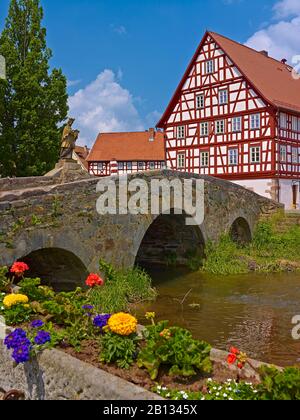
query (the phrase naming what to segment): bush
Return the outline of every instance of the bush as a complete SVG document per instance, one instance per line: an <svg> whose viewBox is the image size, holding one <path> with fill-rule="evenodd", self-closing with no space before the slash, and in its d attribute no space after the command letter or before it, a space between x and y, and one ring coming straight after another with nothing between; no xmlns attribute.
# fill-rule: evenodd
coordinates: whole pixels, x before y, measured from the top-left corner
<svg viewBox="0 0 300 420"><path fill-rule="evenodd" d="M192 377L199 372L204 373L210 373L212 370L212 364L210 358L210 353L211 349L210 345L202 341L194 340L191 333L187 330L177 327L168 328L168 321L163 321L155 325L147 326L143 333L147 345L141 351L138 357L138 367L147 369L153 381L158 377L160 366L166 366L169 370L169 374L172 376Z"/></svg>
<svg viewBox="0 0 300 420"><path fill-rule="evenodd" d="M273 367L264 366L260 369L261 383L258 387L258 393L259 399L266 400L300 400L300 369L291 367L292 368L286 368L282 372L277 369Z"/></svg>
<svg viewBox="0 0 300 420"><path fill-rule="evenodd" d="M26 278L22 280L21 281L18 285L20 288L20 293L24 294L24 295L28 296L29 300L32 301L42 302L46 300L55 296L55 293L49 288L45 286L41 286L41 280L38 278L34 279L28 278Z"/></svg>
<svg viewBox="0 0 300 420"><path fill-rule="evenodd" d="M136 358L137 354L137 346L138 338L136 334L126 337L122 336L109 332L101 338L100 345L101 352L100 357L100 362L108 364L113 363L117 363L118 367L124 369L128 369L134 362Z"/></svg>

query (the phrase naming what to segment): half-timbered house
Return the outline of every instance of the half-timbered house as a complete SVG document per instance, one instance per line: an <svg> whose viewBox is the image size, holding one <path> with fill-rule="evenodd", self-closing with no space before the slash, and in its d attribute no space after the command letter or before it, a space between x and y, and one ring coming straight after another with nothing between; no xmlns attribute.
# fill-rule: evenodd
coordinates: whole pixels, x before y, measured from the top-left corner
<svg viewBox="0 0 300 420"><path fill-rule="evenodd" d="M101 177L108 176L115 174L128 174L153 170L165 169L165 148L164 133L151 129L144 132L103 133L99 134L93 147L87 159L90 174Z"/></svg>
<svg viewBox="0 0 300 420"><path fill-rule="evenodd" d="M269 57L266 51L256 51L213 32L207 32L202 40L177 89L158 125L165 132L167 161L168 166L173 169L223 178L235 182L260 194L281 202L288 208L299 208L300 159L300 79L285 59L279 61Z"/></svg>

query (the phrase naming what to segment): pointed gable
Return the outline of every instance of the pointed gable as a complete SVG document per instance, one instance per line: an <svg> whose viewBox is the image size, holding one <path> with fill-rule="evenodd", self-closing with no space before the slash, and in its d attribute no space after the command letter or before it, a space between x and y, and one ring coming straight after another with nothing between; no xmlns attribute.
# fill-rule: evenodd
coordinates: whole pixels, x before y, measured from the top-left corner
<svg viewBox="0 0 300 420"><path fill-rule="evenodd" d="M219 81L214 80L214 75L208 75L204 80L198 74L205 75L205 61L225 54L225 59L227 62L219 73L222 79L220 82L231 78L243 76L253 87L265 102L271 104L276 107L288 109L300 112L300 81L293 79L291 69L289 66L252 49L213 32L206 32L177 89L157 126L162 128L169 119L173 113L177 113L180 106L180 99L184 91L200 89ZM230 70L225 67L235 64ZM232 74L228 74L229 70ZM217 71L221 69L214 69Z"/></svg>

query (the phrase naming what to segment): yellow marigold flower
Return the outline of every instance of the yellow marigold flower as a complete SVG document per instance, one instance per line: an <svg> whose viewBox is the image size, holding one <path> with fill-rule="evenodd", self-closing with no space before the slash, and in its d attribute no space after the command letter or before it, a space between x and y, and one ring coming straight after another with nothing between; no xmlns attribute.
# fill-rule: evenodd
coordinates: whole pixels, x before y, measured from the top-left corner
<svg viewBox="0 0 300 420"><path fill-rule="evenodd" d="M26 295L16 294L11 294L4 297L3 303L6 308L10 308L18 304L27 304L29 301L28 297Z"/></svg>
<svg viewBox="0 0 300 420"><path fill-rule="evenodd" d="M136 332L138 323L137 319L129 314L123 313L117 313L119 314L112 315L108 322L108 325L111 331L119 335L124 336L128 336Z"/></svg>

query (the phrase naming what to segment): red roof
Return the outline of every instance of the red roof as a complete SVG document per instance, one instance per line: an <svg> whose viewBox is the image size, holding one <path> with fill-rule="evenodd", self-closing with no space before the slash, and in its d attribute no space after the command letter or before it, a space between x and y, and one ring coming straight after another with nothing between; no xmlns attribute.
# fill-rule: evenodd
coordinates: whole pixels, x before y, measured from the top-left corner
<svg viewBox="0 0 300 420"><path fill-rule="evenodd" d="M187 70L174 95L166 111L157 126L162 127L171 113L179 98L186 79L189 75L207 37L211 36L213 39L226 54L239 70L259 93L266 102L276 107L293 111L299 113L300 111L300 80L295 80L292 76L292 68L286 64L273 58L267 56L257 51L223 36L213 32L207 32L201 42Z"/></svg>
<svg viewBox="0 0 300 420"><path fill-rule="evenodd" d="M154 141L150 141L151 133L149 130L144 132L134 132L112 133L107 133L99 134L87 160L89 162L105 162L114 160L119 161L165 161L165 147L164 134L161 132L154 132Z"/></svg>

